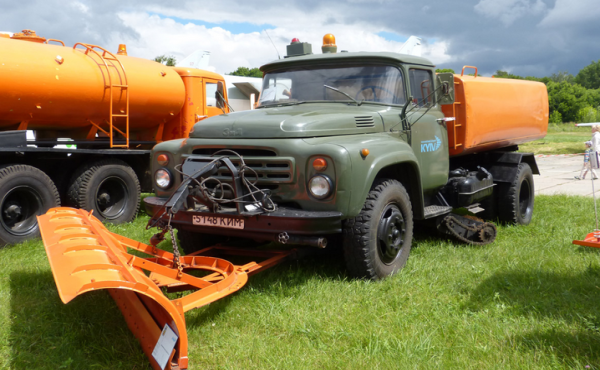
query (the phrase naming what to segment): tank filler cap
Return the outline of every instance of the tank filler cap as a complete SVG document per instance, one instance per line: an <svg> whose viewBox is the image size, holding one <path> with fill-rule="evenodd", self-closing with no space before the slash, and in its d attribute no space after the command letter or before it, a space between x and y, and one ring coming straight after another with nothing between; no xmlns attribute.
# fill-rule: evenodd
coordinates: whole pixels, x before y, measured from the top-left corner
<svg viewBox="0 0 600 370"><path fill-rule="evenodd" d="M10 38L18 40L29 41L39 43L44 43L46 40L46 38L39 36L35 33L35 31L27 29L23 29L21 33L16 33Z"/></svg>

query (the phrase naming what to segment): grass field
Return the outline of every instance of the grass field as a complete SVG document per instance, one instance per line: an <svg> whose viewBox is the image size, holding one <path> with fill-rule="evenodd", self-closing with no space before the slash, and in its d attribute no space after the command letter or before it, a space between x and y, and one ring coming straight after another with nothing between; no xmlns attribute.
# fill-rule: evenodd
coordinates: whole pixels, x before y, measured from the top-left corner
<svg viewBox="0 0 600 370"><path fill-rule="evenodd" d="M576 127L572 124L562 124L560 125L550 125L547 136L542 139L519 145L520 152L532 152L536 154L570 154L583 153L585 149L584 143L591 139L591 127Z"/></svg>
<svg viewBox="0 0 600 370"><path fill-rule="evenodd" d="M396 276L376 283L348 278L337 255L319 256L283 264L252 277L246 287L232 296L186 314L190 346L191 369L317 369L507 369L600 368L600 251L571 245L572 239L584 237L593 227L593 204L588 197L538 196L533 223L527 227L500 226L497 242L483 247L462 245L446 238L418 231L407 266ZM136 340L128 330L120 312L106 292L87 293L65 306L60 302L41 241L32 241L0 250L0 368L29 369L146 369L149 365ZM152 234L143 230L148 217L140 216L133 224L110 227L116 232L144 242Z"/></svg>

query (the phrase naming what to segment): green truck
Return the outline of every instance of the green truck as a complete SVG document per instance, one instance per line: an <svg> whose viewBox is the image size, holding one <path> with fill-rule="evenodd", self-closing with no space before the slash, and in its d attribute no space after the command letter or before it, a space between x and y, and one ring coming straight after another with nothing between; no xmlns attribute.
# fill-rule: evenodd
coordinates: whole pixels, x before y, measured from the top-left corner
<svg viewBox="0 0 600 370"><path fill-rule="evenodd" d="M323 54L312 54L312 45L295 41L288 48L288 56L260 67L265 75L258 109L212 117L195 125L188 138L160 143L153 148L152 171L156 196L144 198L146 209L153 216L148 224L166 230L177 229L180 247L187 253L230 239L245 239L250 244L265 242L314 247L343 248L346 265L351 276L380 279L393 274L405 265L411 249L414 225L418 222L468 243L487 244L495 239L496 229L489 219L528 225L532 216L534 201L533 174L540 174L532 153L519 153L517 144L543 137L547 130L548 104L545 86L534 82L505 80L463 75L436 74L434 65L425 58L388 52L339 52L330 45L323 46Z"/></svg>

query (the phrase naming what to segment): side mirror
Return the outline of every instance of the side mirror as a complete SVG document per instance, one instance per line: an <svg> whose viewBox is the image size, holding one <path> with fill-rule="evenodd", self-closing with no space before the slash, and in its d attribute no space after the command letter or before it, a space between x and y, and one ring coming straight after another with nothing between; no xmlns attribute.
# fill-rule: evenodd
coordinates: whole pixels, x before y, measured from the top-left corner
<svg viewBox="0 0 600 370"><path fill-rule="evenodd" d="M455 100L454 85L454 75L451 73L438 73L437 76L437 83L441 86L440 91L441 94L439 96L438 103L442 105L453 104Z"/></svg>

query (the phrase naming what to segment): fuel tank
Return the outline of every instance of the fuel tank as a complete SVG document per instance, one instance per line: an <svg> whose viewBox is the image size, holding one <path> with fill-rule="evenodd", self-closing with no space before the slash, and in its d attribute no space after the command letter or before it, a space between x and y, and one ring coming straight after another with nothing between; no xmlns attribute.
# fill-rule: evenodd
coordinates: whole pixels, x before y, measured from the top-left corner
<svg viewBox="0 0 600 370"><path fill-rule="evenodd" d="M547 131L549 114L547 88L543 83L520 80L460 75L454 75L455 103L451 105L443 105L442 109L446 117L455 117L454 121L447 121L449 149L450 156L455 156L496 149L519 144L542 138L546 135Z"/></svg>
<svg viewBox="0 0 600 370"><path fill-rule="evenodd" d="M48 131L59 136L61 131L69 131L72 137L79 131L84 137L92 127L91 122L105 127L110 115L112 89L112 115L129 115L129 129L132 137L144 132L156 132L159 125L173 119L181 110L185 97L184 83L175 70L150 60L107 53L99 48L91 50L81 43L71 47L5 38L0 38L0 130L29 129L38 132ZM124 125L123 117L114 117L116 126ZM127 111L127 99L129 99L129 108Z"/></svg>

